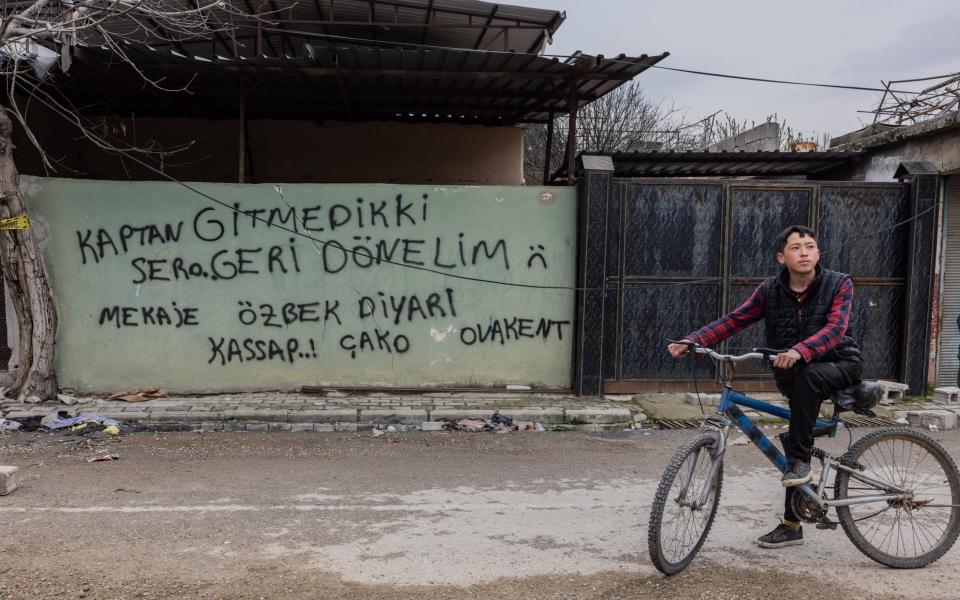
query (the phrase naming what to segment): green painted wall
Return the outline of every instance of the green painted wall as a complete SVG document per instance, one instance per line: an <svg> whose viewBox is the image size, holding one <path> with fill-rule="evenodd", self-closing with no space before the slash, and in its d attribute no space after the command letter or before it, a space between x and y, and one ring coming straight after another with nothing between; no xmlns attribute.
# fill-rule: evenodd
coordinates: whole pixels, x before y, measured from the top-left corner
<svg viewBox="0 0 960 600"><path fill-rule="evenodd" d="M56 362L60 385L84 391L108 391L131 385L162 385L173 391L227 391L257 389L294 389L301 385L339 384L396 386L529 384L552 387L569 386L575 298L571 290L524 289L454 278L450 275L538 285L573 286L575 278L575 191L569 188L366 185L271 185L190 184L190 188L167 182L118 182L24 178L23 187L35 226L47 241L46 254L60 319ZM329 245L324 246L298 234L306 233ZM380 257L406 266L377 262Z"/></svg>

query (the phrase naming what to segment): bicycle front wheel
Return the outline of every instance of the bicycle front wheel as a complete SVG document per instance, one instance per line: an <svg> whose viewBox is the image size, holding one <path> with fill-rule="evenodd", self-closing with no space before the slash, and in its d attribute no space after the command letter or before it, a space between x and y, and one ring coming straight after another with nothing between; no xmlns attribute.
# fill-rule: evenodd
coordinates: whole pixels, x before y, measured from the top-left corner
<svg viewBox="0 0 960 600"><path fill-rule="evenodd" d="M708 534L714 519L722 486L723 466L721 461L712 480L708 482L714 461L723 459L715 455L716 436L705 433L692 438L680 447L663 474L655 496L649 522L648 537L648 547L651 559L658 570L668 575L676 574L687 567L701 547Z"/></svg>
<svg viewBox="0 0 960 600"><path fill-rule="evenodd" d="M862 475L908 492L910 496L907 500L892 500L837 507L839 521L847 535L857 548L871 559L892 568L921 568L940 558L952 547L960 531L960 475L952 458L935 440L915 430L899 428L879 430L869 433L855 443L843 457L842 462L863 467ZM850 473L840 470L836 476L835 495L837 499L890 494L879 486L859 479Z"/></svg>

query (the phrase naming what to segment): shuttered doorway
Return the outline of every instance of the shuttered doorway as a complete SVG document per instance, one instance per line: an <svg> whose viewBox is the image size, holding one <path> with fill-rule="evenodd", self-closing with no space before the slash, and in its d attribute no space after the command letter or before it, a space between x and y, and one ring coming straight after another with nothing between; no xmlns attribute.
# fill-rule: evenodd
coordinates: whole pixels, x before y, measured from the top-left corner
<svg viewBox="0 0 960 600"><path fill-rule="evenodd" d="M960 175L952 175L947 181L944 227L945 244L944 253L941 325L937 371L937 384L942 385L957 385L958 371L960 367L960 328L957 323L960 316Z"/></svg>

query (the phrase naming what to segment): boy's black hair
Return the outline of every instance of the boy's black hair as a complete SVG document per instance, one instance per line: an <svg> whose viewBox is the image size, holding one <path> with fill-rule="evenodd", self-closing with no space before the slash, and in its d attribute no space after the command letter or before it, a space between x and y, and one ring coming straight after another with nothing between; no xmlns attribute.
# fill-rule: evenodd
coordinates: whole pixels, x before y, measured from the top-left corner
<svg viewBox="0 0 960 600"><path fill-rule="evenodd" d="M811 237L815 242L817 241L815 233L811 228L801 225L793 225L785 229L779 234L777 247L779 252L782 253L786 246L789 236L794 233L798 233L802 237Z"/></svg>

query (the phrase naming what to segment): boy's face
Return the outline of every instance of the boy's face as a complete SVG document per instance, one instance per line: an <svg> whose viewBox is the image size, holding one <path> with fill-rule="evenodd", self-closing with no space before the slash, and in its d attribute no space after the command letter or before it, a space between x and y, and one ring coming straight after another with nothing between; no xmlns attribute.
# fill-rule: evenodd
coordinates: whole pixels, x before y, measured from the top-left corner
<svg viewBox="0 0 960 600"><path fill-rule="evenodd" d="M809 236L794 232L788 237L785 248L777 256L778 262L786 267L792 273L803 275L813 272L819 260L819 250L815 239Z"/></svg>

